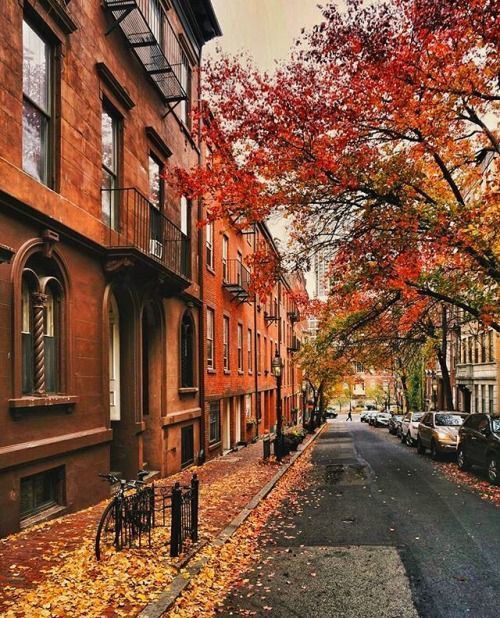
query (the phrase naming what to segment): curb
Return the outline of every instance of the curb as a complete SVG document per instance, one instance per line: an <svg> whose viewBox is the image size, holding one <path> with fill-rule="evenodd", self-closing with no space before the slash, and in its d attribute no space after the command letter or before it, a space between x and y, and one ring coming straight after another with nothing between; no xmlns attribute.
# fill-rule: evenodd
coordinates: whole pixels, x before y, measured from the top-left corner
<svg viewBox="0 0 500 618"><path fill-rule="evenodd" d="M302 448L293 454L290 459L247 504L231 522L210 542L213 547L220 547L225 544L244 522L256 507L272 490L278 481L318 437L326 426L324 423L315 434L304 444ZM166 590L154 601L150 603L138 614L138 618L160 618L174 603L183 590L187 588L192 578L199 574L208 561L209 557L203 557L195 561L187 568L188 576L177 575ZM193 555L187 557L184 564L202 548L198 547Z"/></svg>

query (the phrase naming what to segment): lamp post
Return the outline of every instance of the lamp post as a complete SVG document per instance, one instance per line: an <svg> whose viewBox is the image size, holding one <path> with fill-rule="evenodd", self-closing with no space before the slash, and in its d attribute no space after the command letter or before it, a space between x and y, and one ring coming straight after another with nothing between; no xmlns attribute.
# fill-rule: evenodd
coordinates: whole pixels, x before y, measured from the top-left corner
<svg viewBox="0 0 500 618"><path fill-rule="evenodd" d="M302 396L302 426L305 430L306 422L306 409L307 387L307 383L304 379L301 386Z"/></svg>
<svg viewBox="0 0 500 618"><path fill-rule="evenodd" d="M276 347L275 355L272 361L272 372L276 380L276 393L277 397L276 404L276 431L275 454L278 461L281 460L283 451L282 414L281 387L283 361L280 356L277 348Z"/></svg>

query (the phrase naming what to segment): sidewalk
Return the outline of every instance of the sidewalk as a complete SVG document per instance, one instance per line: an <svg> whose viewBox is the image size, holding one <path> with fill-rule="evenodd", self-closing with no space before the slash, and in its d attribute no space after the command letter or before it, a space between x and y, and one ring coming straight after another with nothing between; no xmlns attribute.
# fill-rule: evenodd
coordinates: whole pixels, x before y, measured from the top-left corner
<svg viewBox="0 0 500 618"><path fill-rule="evenodd" d="M88 509L42 524L0 540L0 614L7 616L109 616L134 615L172 581L178 573L183 556L178 559L171 559L168 552L168 530L163 528L156 535L153 549L127 550L114 554L108 561L96 562L94 555L94 538L96 527L106 501ZM170 486L176 481L187 483L195 471L200 480L200 541L210 541L230 522L249 501L274 475L280 466L275 462L263 463L261 441L208 463L201 467L191 468L157 483Z"/></svg>

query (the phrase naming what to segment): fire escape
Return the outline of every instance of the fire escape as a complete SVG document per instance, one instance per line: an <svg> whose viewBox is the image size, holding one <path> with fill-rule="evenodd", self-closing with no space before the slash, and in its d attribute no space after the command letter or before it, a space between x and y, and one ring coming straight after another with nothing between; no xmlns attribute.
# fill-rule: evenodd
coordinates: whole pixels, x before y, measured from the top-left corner
<svg viewBox="0 0 500 618"><path fill-rule="evenodd" d="M242 263L240 259L228 259L223 264L223 287L228 291L232 298L240 304L244 302L252 303L255 299L255 295L251 292L251 275L248 269Z"/></svg>
<svg viewBox="0 0 500 618"><path fill-rule="evenodd" d="M112 19L112 23L106 34L110 33L118 27L125 36L134 54L157 89L165 103L176 103L186 99L187 95L182 83L184 67L184 53L177 37L165 15L160 0L103 0L104 5Z"/></svg>

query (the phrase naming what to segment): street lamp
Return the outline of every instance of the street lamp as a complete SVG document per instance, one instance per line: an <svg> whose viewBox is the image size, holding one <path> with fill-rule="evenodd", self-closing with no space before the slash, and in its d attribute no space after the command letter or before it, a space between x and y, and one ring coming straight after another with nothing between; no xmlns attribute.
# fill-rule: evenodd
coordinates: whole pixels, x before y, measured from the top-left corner
<svg viewBox="0 0 500 618"><path fill-rule="evenodd" d="M277 348L276 347L275 355L272 360L271 368L273 374L276 379L276 392L277 396L276 407L276 432L275 453L277 460L281 460L283 449L282 415L281 387L283 362L280 356Z"/></svg>
<svg viewBox="0 0 500 618"><path fill-rule="evenodd" d="M306 401L307 395L308 385L306 380L303 380L301 387L302 395L302 426L305 430L306 420Z"/></svg>

